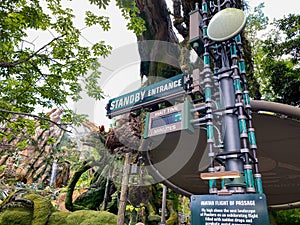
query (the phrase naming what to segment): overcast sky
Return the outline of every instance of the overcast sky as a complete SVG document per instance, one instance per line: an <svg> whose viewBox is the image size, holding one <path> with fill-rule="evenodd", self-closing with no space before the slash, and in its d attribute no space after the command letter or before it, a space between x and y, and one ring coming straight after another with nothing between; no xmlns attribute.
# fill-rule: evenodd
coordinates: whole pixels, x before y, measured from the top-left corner
<svg viewBox="0 0 300 225"><path fill-rule="evenodd" d="M284 15L293 14L299 14L300 12L300 1L298 0L247 0L252 8L253 8L263 2L265 3L265 7L263 11L265 15L269 17L270 21L273 21L274 18L278 19L283 18Z"/></svg>
<svg viewBox="0 0 300 225"><path fill-rule="evenodd" d="M127 65L123 65L115 71L110 73L111 79L102 84L104 90L108 97L100 102L96 102L93 106L89 107L94 109L93 113L89 113L97 125L104 124L107 128L111 122L111 120L107 119L105 115L106 111L104 108L107 103L109 98L116 97L129 91L138 89L140 84L139 69L139 62L137 61ZM264 0L248 0L251 10L256 6L258 6L261 2L265 2L265 7L263 10L264 14L269 17L269 21L273 21L274 18L283 18L283 16L292 13L298 14L300 10L300 0ZM123 53L126 48L125 46L136 41L135 36L131 32L126 30L125 23L116 7L111 6L110 12L114 12L114 16L112 18L112 32L116 31L113 29L117 29L116 33L112 35L109 35L109 40L115 48L120 48L120 52ZM117 68L109 68L111 66L109 65L104 65L109 69L114 70ZM168 5L172 4L172 0L167 0ZM87 109L87 107L82 107L78 107L82 109ZM107 72L104 67L103 72ZM127 53L130 54L134 54L133 52ZM135 54L138 54L136 50Z"/></svg>
<svg viewBox="0 0 300 225"><path fill-rule="evenodd" d="M100 83L107 97L106 99L96 102L86 97L74 106L75 110L79 113L89 114L90 120L98 125L104 124L107 129L111 121L106 116L105 106L110 98L138 89L141 83L139 73L139 56L135 44L136 38L134 34L126 29L126 22L122 17L120 11L115 5L113 0L106 10L100 10L95 6L89 6L80 1L82 3L78 5L78 1L67 2L67 6L73 8L76 19L76 25L81 28L85 27L83 18L87 9L99 14L110 16L111 26L111 30L107 32L104 32L98 27L85 28L82 32L81 42L85 45L91 45L100 40L104 40L115 49L113 51L113 56L105 60L101 60L103 66L101 70L103 77ZM268 16L271 22L275 18L283 18L283 15L287 15L291 13L299 14L300 8L300 0L247 0L251 9L263 2L265 2L265 7L263 10L266 16ZM34 41L36 48L39 44L44 43L53 37L49 34L43 34L32 31L27 40ZM172 4L172 0L166 0L170 8ZM126 61L128 58L131 60Z"/></svg>

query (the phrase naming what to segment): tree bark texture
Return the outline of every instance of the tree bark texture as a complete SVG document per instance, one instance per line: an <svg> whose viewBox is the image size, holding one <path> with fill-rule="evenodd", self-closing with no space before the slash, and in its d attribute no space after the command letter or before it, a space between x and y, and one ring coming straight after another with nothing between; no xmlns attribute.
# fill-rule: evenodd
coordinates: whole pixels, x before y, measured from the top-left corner
<svg viewBox="0 0 300 225"><path fill-rule="evenodd" d="M155 78L159 76L166 78L179 74L181 72L179 62L179 52L176 45L167 45L166 43L178 44L179 42L177 37L173 29L169 10L165 1L166 0L135 0L140 11L140 15L145 21L146 30L141 36L137 37L139 42L138 45L141 58L141 65L140 74L143 79L143 76L150 77L149 83L153 83L159 81ZM149 40L155 40L154 42Z"/></svg>
<svg viewBox="0 0 300 225"><path fill-rule="evenodd" d="M141 58L141 63L140 74L142 79L145 76L149 78L147 85L159 81L158 77L168 78L183 72L187 72L181 67L192 67L193 69L197 67L201 69L202 65L200 61L196 62L197 65L190 65L192 62L186 63L189 59L189 53L185 51L184 54L177 49L172 47L172 51L163 45L151 42L145 42L148 40L155 40L167 42L183 46L185 50L190 49L189 42L189 13L195 9L195 3L199 3L199 8L201 8L202 0L173 0L173 13L168 8L165 0L136 0L136 4L140 11L140 15L145 21L146 25L146 29L141 36L137 37L139 42L139 51ZM255 99L260 99L261 95L259 91L259 85L253 74L253 61L251 55L251 48L244 35L243 35L244 53L244 57L247 67L247 77L250 95ZM243 9L244 3L240 0L235 0L235 7ZM174 29L183 39L180 43L176 35Z"/></svg>

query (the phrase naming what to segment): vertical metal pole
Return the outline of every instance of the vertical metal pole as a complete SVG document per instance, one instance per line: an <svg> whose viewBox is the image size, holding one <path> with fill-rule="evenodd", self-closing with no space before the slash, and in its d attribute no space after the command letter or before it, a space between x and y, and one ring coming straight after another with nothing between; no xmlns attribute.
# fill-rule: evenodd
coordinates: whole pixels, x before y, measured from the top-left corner
<svg viewBox="0 0 300 225"><path fill-rule="evenodd" d="M110 179L109 181L110 175L110 170L109 168L107 179L106 177L107 181L106 179L105 191L102 204L102 210L105 211L107 206L108 196L109 183Z"/></svg>
<svg viewBox="0 0 300 225"><path fill-rule="evenodd" d="M161 224L164 224L165 223L165 219L166 215L165 216L166 208L166 202L167 188L164 184L163 186L162 201L162 207L161 205L162 210L161 215Z"/></svg>
<svg viewBox="0 0 300 225"><path fill-rule="evenodd" d="M125 158L123 169L123 173L121 190L119 206L118 210L118 214L117 225L124 225L125 218L126 202L127 204L128 191L129 173L130 166L129 163L131 159L131 153L126 153Z"/></svg>
<svg viewBox="0 0 300 225"><path fill-rule="evenodd" d="M230 48L230 50L233 72L234 86L236 98L236 105L238 113L239 129L240 133L241 145L241 152L243 153L244 161L244 174L246 185L246 192L255 192L254 181L252 166L250 163L250 153L248 147L248 143L247 118L246 114L247 115L244 109L246 108L243 103L243 92L241 76L240 76L238 64L237 46L235 41L232 41ZM250 119L250 113L249 115L248 113L249 117Z"/></svg>
<svg viewBox="0 0 300 225"><path fill-rule="evenodd" d="M222 60L222 67L219 72L221 72L218 78L219 78L220 89L221 101L221 105L226 109L222 118L223 120L222 126L224 137L224 153L227 153L225 164L225 171L238 171L243 172L243 163L242 159L238 158L238 153L241 149L240 142L239 128L238 119L237 115L234 109L235 107L235 95L234 84L231 72L225 71L229 69L229 63L228 58L226 52L225 46L222 46L221 52ZM235 192L244 192L244 182L236 178L232 180L226 180L225 185L229 190L233 190Z"/></svg>
<svg viewBox="0 0 300 225"><path fill-rule="evenodd" d="M208 18L208 5L206 0L202 0L202 9L203 25L202 29L204 44L204 52L203 56L204 66L204 70L202 74L204 80L205 90L205 94L206 112L208 120L207 121L207 146L209 150L210 164L208 171L212 173L214 172L214 156L215 156L213 151L214 137L213 123L212 108L212 97L213 75L210 66L210 61L208 45L209 42L207 34ZM209 179L209 193L216 193L217 191L217 184L215 179L211 179L210 181Z"/></svg>
<svg viewBox="0 0 300 225"><path fill-rule="evenodd" d="M246 68L242 53L243 53L241 36L239 34L235 39L238 47L241 53L239 57L240 59L238 63L238 65L240 73L241 80L243 81L243 99L245 107L247 113L249 118L248 121L248 136L249 146L252 152L253 156L255 160L254 165L254 174L256 193L260 193L259 194L263 193L262 180L260 172L259 173L257 154L257 147L256 140L255 131L252 120L251 114L251 110L250 99L247 85L246 74Z"/></svg>

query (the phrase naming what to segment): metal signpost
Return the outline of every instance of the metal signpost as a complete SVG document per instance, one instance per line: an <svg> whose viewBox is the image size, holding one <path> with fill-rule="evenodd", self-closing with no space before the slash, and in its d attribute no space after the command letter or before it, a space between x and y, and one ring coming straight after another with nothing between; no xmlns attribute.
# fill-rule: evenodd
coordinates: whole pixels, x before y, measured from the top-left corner
<svg viewBox="0 0 300 225"><path fill-rule="evenodd" d="M109 101L106 107L108 117L110 118L130 112L153 106L166 101L177 98L182 97L186 95L186 87L192 83L183 73L170 78L137 90L109 100ZM147 113L147 117L145 121L145 131L143 137L146 138L175 131L182 130L194 131L191 121L193 117L192 104L186 100L184 102L159 110ZM165 220L166 196L166 187L164 186L163 202L162 209L162 219L159 225L166 225ZM121 209L120 221L117 223L120 224L124 222L124 214ZM135 170L133 166L131 170ZM124 204L120 206L124 208Z"/></svg>
<svg viewBox="0 0 300 225"><path fill-rule="evenodd" d="M115 98L109 100L106 108L108 117L111 118L115 116L120 115L132 111L140 109L171 99L184 95L185 91L184 86L185 88L185 78L184 74L180 74L170 78L134 91Z"/></svg>
<svg viewBox="0 0 300 225"><path fill-rule="evenodd" d="M110 100L106 108L108 117L112 117L158 104L167 100L185 96L191 94L190 88L187 89L188 84L193 83L194 92L200 90L200 79L206 102L200 106L189 102L186 97L181 99L178 104L152 112L148 112L146 117L143 138L147 139L155 136L183 130L194 133L194 127L205 126L207 137L207 145L209 162L208 171L200 174L201 179L208 180L208 195L191 195L191 211L192 225L252 225L269 224L266 198L263 192L261 175L258 166L256 137L251 114L250 98L247 87L245 64L240 33L246 24L246 17L243 11L238 9L234 0L215 1L211 0L202 0L201 10L196 3L196 9L190 13L190 44L199 56L203 57L204 67L202 72L187 76L181 74L135 91ZM216 128L215 118L221 118L221 129ZM215 138L216 129L222 138ZM196 114L199 118L194 118Z"/></svg>
<svg viewBox="0 0 300 225"><path fill-rule="evenodd" d="M203 56L204 68L201 74L204 78L206 110L206 116L209 115L206 120L207 136L207 141L209 149L210 165L207 173L202 173L200 178L209 180L209 195L195 195L191 197L192 225L218 225L223 224L230 225L245 224L250 225L269 224L267 205L263 192L261 178L258 168L258 160L256 156L256 140L251 115L250 100L247 87L245 66L240 33L246 24L246 16L237 6L234 1L225 0L221 1L202 0L202 10L196 4L196 8L190 15L190 33L191 38L190 43L199 56ZM222 114L222 130L223 142L217 146L214 136L213 118L216 111ZM198 39L194 30L198 31ZM199 46L202 42L204 46ZM220 180L219 185L216 180Z"/></svg>

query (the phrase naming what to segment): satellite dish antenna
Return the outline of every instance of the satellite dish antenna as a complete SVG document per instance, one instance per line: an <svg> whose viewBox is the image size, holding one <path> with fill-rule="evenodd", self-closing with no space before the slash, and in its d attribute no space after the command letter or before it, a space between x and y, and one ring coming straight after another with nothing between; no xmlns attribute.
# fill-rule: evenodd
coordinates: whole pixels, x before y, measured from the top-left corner
<svg viewBox="0 0 300 225"><path fill-rule="evenodd" d="M224 41L236 36L238 34L242 31L246 24L246 17L245 13L241 10L236 8L227 8L220 11L214 15L210 21L210 22L207 29L207 34L210 39L214 41Z"/></svg>

